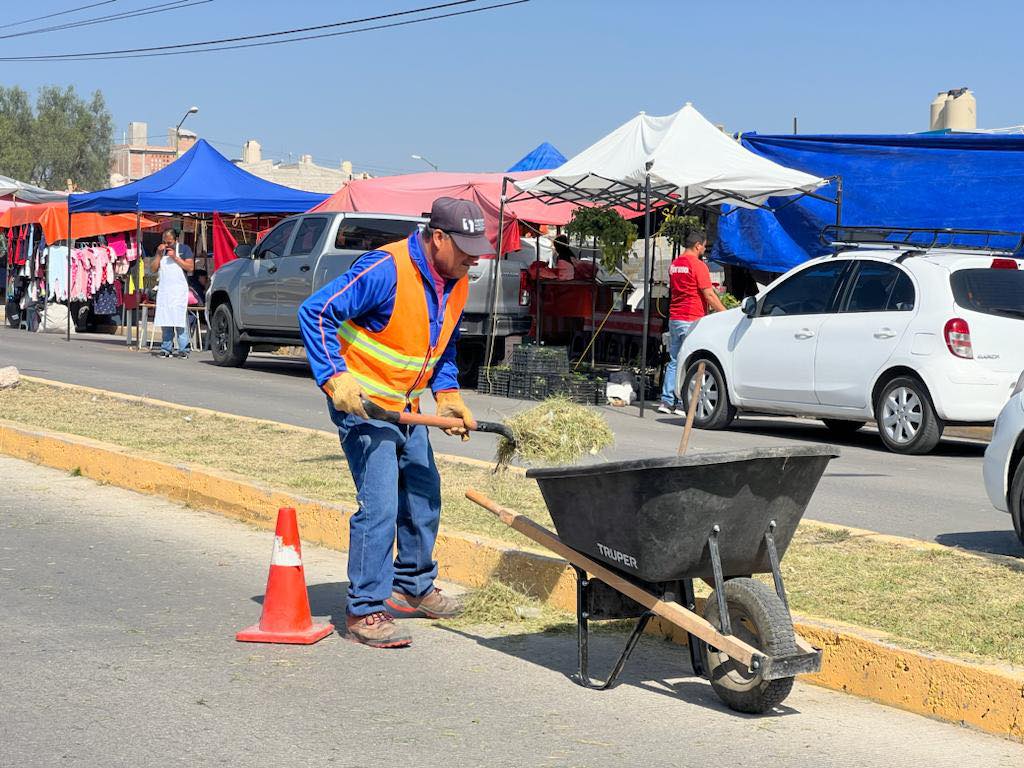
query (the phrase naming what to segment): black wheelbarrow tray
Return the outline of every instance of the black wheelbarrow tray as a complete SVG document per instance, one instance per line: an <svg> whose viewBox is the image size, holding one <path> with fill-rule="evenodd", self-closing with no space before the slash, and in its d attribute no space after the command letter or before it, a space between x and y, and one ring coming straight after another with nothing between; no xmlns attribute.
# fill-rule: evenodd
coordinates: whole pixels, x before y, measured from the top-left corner
<svg viewBox="0 0 1024 768"><path fill-rule="evenodd" d="M760 714L778 705L790 693L795 675L820 671L821 653L794 633L779 564L829 461L840 454L831 446L769 448L527 471L536 480L559 535L471 489L466 495L514 529L568 560L577 575L578 673L573 677L583 686L604 689L613 685L650 618L658 616L686 631L693 673L707 677L720 698L733 710ZM637 623L609 677L602 682L592 680L588 670L589 619L637 618ZM713 587L701 617L697 612L692 581L699 578ZM751 576L759 573L772 574L774 589Z"/></svg>

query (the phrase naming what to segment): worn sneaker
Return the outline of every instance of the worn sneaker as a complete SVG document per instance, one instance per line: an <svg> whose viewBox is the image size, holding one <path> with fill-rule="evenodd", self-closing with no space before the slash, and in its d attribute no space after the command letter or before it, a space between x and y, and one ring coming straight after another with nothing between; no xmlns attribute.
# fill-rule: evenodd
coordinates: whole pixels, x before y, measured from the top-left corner
<svg viewBox="0 0 1024 768"><path fill-rule="evenodd" d="M347 638L355 642L378 648L396 648L409 646L412 641L411 635L406 631L399 629L391 615L384 611L380 611L366 616L346 616Z"/></svg>
<svg viewBox="0 0 1024 768"><path fill-rule="evenodd" d="M159 357L164 359L168 359L172 357L172 353L165 350L161 350L158 354Z"/></svg>
<svg viewBox="0 0 1024 768"><path fill-rule="evenodd" d="M686 410L680 407L676 407L673 412L676 415L685 417L688 415Z"/></svg>
<svg viewBox="0 0 1024 768"><path fill-rule="evenodd" d="M660 403L656 411L663 414L672 414L673 410L670 406L664 403Z"/></svg>
<svg viewBox="0 0 1024 768"><path fill-rule="evenodd" d="M450 618L459 615L463 609L461 602L456 598L442 593L441 589L435 588L422 597L414 597L395 591L390 598L385 601L386 606L394 613L403 617L424 616L431 619Z"/></svg>
<svg viewBox="0 0 1024 768"><path fill-rule="evenodd" d="M189 359L189 351L180 351L173 354L175 358L182 359Z"/></svg>

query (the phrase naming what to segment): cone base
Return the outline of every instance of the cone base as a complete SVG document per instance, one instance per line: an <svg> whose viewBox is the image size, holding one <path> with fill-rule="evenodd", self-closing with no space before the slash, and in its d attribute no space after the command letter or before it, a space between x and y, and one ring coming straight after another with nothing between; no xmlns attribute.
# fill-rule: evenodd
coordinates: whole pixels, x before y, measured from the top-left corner
<svg viewBox="0 0 1024 768"><path fill-rule="evenodd" d="M313 644L330 634L334 631L334 626L329 623L326 624L314 624L307 630L283 632L273 632L261 630L258 624L252 626L239 631L236 635L236 641L243 642L275 643L288 644Z"/></svg>

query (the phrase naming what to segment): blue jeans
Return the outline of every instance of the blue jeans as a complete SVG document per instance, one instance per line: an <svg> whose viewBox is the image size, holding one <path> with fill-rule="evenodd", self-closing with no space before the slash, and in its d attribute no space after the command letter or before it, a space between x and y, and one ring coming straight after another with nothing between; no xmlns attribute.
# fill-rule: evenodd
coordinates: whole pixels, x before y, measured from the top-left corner
<svg viewBox="0 0 1024 768"><path fill-rule="evenodd" d="M190 347L189 335L186 328L175 328L164 326L162 329L162 337L161 350L171 354L173 350L172 340L177 337L177 345L179 352L188 352Z"/></svg>
<svg viewBox="0 0 1024 768"><path fill-rule="evenodd" d="M669 346L670 360L666 367L661 398L663 403L670 408L676 407L677 402L675 392L678 358L681 347L686 337L697 321L689 321L669 320L670 337Z"/></svg>
<svg viewBox="0 0 1024 768"><path fill-rule="evenodd" d="M358 511L350 520L350 543L348 555L348 614L355 616L364 616L384 609L384 602L394 590L415 597L426 595L433 587L438 568L433 553L441 510L441 488L427 429L423 426L399 426L376 420L365 420L338 411L328 402L331 419L338 428L342 446L357 490ZM393 553L397 533L397 556Z"/></svg>

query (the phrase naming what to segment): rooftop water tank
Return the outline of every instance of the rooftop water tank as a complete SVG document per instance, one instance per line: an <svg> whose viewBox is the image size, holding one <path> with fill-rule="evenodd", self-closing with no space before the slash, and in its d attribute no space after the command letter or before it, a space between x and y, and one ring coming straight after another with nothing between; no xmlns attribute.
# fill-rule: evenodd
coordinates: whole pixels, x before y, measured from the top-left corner
<svg viewBox="0 0 1024 768"><path fill-rule="evenodd" d="M941 130L945 128L945 118L944 111L946 104L950 97L948 93L944 91L939 93L931 103L930 108L930 115L929 130L933 131L937 130Z"/></svg>
<svg viewBox="0 0 1024 768"><path fill-rule="evenodd" d="M948 92L949 98L946 103L943 113L945 123L944 128L954 131L974 131L977 127L977 107L975 98L969 89L963 88Z"/></svg>

